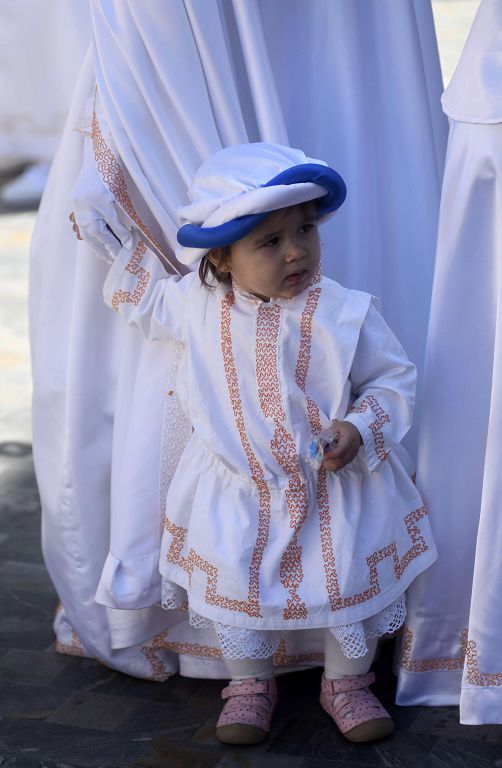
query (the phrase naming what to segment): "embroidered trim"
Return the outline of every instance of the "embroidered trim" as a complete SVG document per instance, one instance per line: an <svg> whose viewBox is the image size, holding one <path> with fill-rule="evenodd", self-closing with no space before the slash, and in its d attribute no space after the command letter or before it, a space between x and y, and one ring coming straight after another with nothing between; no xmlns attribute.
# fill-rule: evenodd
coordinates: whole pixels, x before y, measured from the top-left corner
<svg viewBox="0 0 502 768"><path fill-rule="evenodd" d="M468 629L463 629L460 634L460 648L459 656L455 657L438 657L420 660L412 659L413 633L405 626L403 632L403 638L401 650L401 654L400 667L409 672L425 672L441 670L456 671L463 669L468 642Z"/></svg>
<svg viewBox="0 0 502 768"><path fill-rule="evenodd" d="M173 651L180 654L196 657L214 659L212 660L223 661L223 655L220 648L204 645L198 643L170 641L168 638L169 629L165 629L152 639L150 650L157 650L164 649ZM286 653L285 641L281 640L274 656L274 665L279 667L292 666L308 663L315 663L322 664L324 660L324 653L311 653L294 655Z"/></svg>
<svg viewBox="0 0 502 768"><path fill-rule="evenodd" d="M87 656L87 655L80 640L73 629L71 635L71 640L70 644L66 644L56 639L56 652L59 654L74 656L79 657L83 657Z"/></svg>
<svg viewBox="0 0 502 768"><path fill-rule="evenodd" d="M276 426L271 445L271 453L289 478L285 494L293 535L281 558L279 572L281 582L290 594L282 616L286 620L307 618L309 612L297 592L303 579L302 556L302 548L298 541L298 535L308 515L308 491L301 477L301 471L294 439L283 423L286 417L282 402L278 364L278 349L281 315L282 310L279 304L271 305L263 304L258 308L256 336L256 373L260 405L266 418L272 418Z"/></svg>
<svg viewBox="0 0 502 768"><path fill-rule="evenodd" d="M229 291L221 302L221 347L230 400L233 410L236 424L244 451L248 461L251 477L257 487L259 496L258 525L258 534L250 564L248 594L247 600L238 600L221 595L217 592L218 578L218 570L191 548L186 559L182 556L182 552L188 529L177 526L166 517L165 528L173 537L167 556L167 561L180 566L186 570L191 578L194 568L198 568L207 575L205 598L206 602L230 610L242 612L254 618L261 618L259 596L259 573L265 547L268 541L270 521L270 491L265 481L263 470L253 451L247 435L240 397L237 373L234 360L230 327L231 321L230 309L235 300L234 291Z"/></svg>
<svg viewBox="0 0 502 768"><path fill-rule="evenodd" d="M349 409L349 413L364 413L370 407L376 417L375 421L368 426L373 435L375 453L380 461L384 461L388 458L388 453L385 449L384 437L381 431L383 425L390 422L390 417L383 409L376 398L372 395L368 393L358 406L353 406Z"/></svg>
<svg viewBox="0 0 502 768"><path fill-rule="evenodd" d="M502 672L490 673L480 672L479 667L477 645L475 640L469 640L466 645L465 654L465 660L467 672L467 679L470 685L481 687L497 687L502 686Z"/></svg>
<svg viewBox="0 0 502 768"><path fill-rule="evenodd" d="M159 682L163 682L173 675L175 673L168 672L162 660L157 655L154 647L142 646L140 650L150 664L152 671L150 677L151 680Z"/></svg>
<svg viewBox="0 0 502 768"><path fill-rule="evenodd" d="M141 218L134 207L128 192L126 179L120 164L107 144L100 127L96 112L96 105L94 100L92 119L92 137L93 149L98 171L106 187L147 238L159 249L160 253L164 255L163 249L146 224Z"/></svg>
<svg viewBox="0 0 502 768"><path fill-rule="evenodd" d="M314 402L308 395L306 391L306 384L308 372L310 364L311 354L312 320L318 305L321 292L321 288L317 288L312 291L310 291L301 317L300 326L300 346L295 375L295 380L298 386L304 394L307 400L307 412L311 430L314 435L321 431L321 424L318 406ZM319 282L321 278L319 272L317 277L312 282Z"/></svg>
<svg viewBox="0 0 502 768"><path fill-rule="evenodd" d="M124 270L137 277L138 279L136 286L133 292L120 289L113 294L112 301L112 308L117 311L120 304L125 303L129 303L138 306L146 290L151 277L151 274L141 266L142 259L146 252L147 247L144 241L140 240L130 260Z"/></svg>

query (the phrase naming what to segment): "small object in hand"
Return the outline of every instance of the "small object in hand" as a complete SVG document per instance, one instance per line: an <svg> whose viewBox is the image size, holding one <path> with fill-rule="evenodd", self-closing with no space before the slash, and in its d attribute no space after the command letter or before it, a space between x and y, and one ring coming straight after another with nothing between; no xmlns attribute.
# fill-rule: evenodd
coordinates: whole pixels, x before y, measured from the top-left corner
<svg viewBox="0 0 502 768"><path fill-rule="evenodd" d="M69 219L72 223L72 229L75 233L76 235L78 240L83 240L83 239L80 234L79 228L75 218L75 213L72 211L69 215Z"/></svg>
<svg viewBox="0 0 502 768"><path fill-rule="evenodd" d="M321 431L310 443L307 453L307 460L314 470L318 471L322 464L325 454L334 449L338 442L339 438L339 434L336 427L337 419L329 427Z"/></svg>

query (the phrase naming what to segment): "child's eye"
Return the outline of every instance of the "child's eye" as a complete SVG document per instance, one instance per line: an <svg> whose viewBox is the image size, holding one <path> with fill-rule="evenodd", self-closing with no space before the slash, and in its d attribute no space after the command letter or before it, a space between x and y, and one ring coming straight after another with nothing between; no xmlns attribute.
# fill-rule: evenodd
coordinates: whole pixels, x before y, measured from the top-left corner
<svg viewBox="0 0 502 768"><path fill-rule="evenodd" d="M311 232L315 227L315 224L311 223L305 223L305 224L301 226L300 230L303 234L307 234Z"/></svg>
<svg viewBox="0 0 502 768"><path fill-rule="evenodd" d="M279 238L278 236L274 236L262 243L262 247L274 247L278 245L279 243Z"/></svg>

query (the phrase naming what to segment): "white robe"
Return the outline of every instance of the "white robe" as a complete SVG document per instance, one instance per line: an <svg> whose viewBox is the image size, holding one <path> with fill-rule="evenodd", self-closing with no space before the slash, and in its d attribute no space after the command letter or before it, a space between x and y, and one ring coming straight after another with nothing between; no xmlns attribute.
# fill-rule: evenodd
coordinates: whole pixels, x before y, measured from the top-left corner
<svg viewBox="0 0 502 768"><path fill-rule="evenodd" d="M384 314L420 368L428 307L446 122L436 105L440 89L439 67L430 5L420 0L367 2L318 0L315 14L300 0L283 2L170 0L168 6L159 0L97 0L93 2L94 50L82 73L64 140L42 204L33 243L31 287L31 328L34 380L33 436L36 471L42 498L44 557L71 624L58 615L59 639L68 647L72 625L88 651L112 666L140 675L169 675L179 667L184 675L225 675L215 637L191 633L184 615L176 625L158 608L150 608L153 594L160 598L159 582L150 592L137 590L120 601L120 610L95 603L97 584L110 584L102 569L109 555L133 569L137 543L151 564L158 555L164 494L186 434L186 423L173 440L171 430L178 414L172 391L177 348L167 346L160 362L157 348L123 325L102 305L99 295L106 268L94 259L76 258L77 245L67 219L71 207L70 191L81 165L84 140L93 127L80 119L96 82L112 142L104 145L94 129L103 179L139 230L153 238L166 256L170 258L176 225L176 207L186 201L186 186L200 162L223 145L256 139L289 143L329 162L348 179L349 197L334 227L325 226L326 274L382 297ZM320 663L321 644L298 631L280 653L279 664ZM292 51L290 39L302 40Z"/></svg>
<svg viewBox="0 0 502 768"><path fill-rule="evenodd" d="M0 0L0 167L28 161L48 162L53 158L65 124L73 93L76 79L91 38L90 17L87 0L7 0Z"/></svg>
<svg viewBox="0 0 502 768"><path fill-rule="evenodd" d="M439 552L438 562L415 582L409 593L409 612L404 639L397 699L399 704L420 705L460 704L460 721L465 724L502 723L502 659L499 630L502 626L502 491L500 465L502 425L499 378L502 374L500 309L502 305L501 257L502 253L502 4L496 0L482 1L455 75L442 100L446 112L452 118L442 196L436 270L428 341L424 409L416 483L428 505Z"/></svg>

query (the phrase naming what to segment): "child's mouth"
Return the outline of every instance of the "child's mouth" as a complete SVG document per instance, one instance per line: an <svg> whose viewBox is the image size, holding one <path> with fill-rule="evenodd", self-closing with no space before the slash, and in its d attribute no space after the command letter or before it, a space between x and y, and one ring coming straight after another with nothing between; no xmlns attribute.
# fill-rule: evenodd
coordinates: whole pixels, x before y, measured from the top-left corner
<svg viewBox="0 0 502 768"><path fill-rule="evenodd" d="M291 274L286 278L286 282L291 285L295 285L303 280L307 273L307 269L303 269L295 272Z"/></svg>

